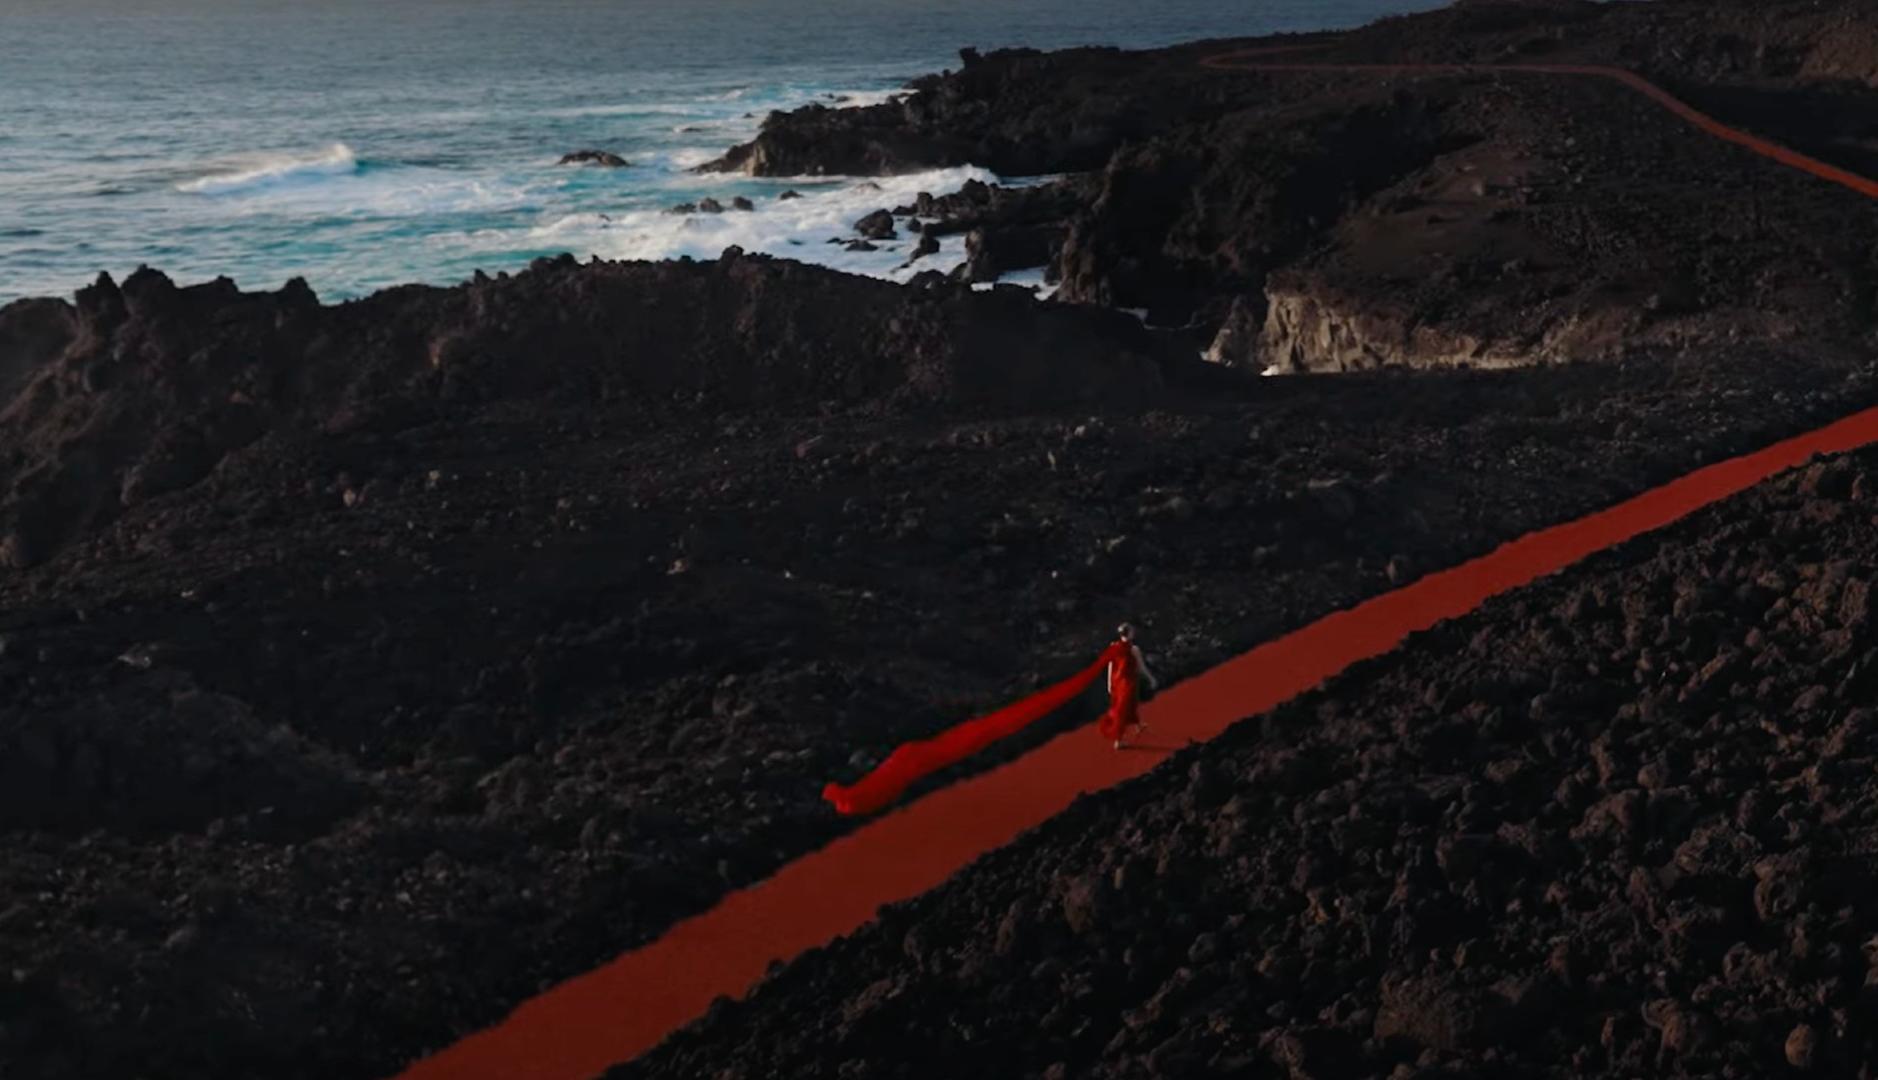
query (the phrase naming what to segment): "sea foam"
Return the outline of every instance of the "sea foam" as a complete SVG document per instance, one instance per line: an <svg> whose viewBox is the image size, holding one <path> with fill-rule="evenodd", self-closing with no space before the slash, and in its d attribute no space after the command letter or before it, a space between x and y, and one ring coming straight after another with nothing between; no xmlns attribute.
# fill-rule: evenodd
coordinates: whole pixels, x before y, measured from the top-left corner
<svg viewBox="0 0 1878 1080"><path fill-rule="evenodd" d="M464 234L449 242L459 257L484 251L492 256L519 248L569 251L577 255L626 260L713 259L732 246L888 280L904 281L925 270L952 271L965 260L961 236L941 237L939 252L908 262L919 237L898 221L896 238L871 242L876 250L849 251L848 243L859 239L853 223L873 211L912 204L922 190L938 194L956 191L969 180L998 183L1000 178L983 168L959 167L877 179L813 177L779 178L760 181L704 173L668 178L667 196L695 202L709 196L728 206L735 193L748 193L757 207L751 211L726 210L721 213L673 213L666 209L596 210L557 216L518 234L510 229L491 229ZM784 200L777 197L791 187L802 191L801 198ZM1040 271L1024 279L1024 284L1042 287Z"/></svg>
<svg viewBox="0 0 1878 1080"><path fill-rule="evenodd" d="M335 143L321 153L307 156L271 156L233 172L209 175L177 185L181 191L209 195L234 193L261 187L286 183L305 178L352 174L358 171L360 165L352 149L343 143Z"/></svg>

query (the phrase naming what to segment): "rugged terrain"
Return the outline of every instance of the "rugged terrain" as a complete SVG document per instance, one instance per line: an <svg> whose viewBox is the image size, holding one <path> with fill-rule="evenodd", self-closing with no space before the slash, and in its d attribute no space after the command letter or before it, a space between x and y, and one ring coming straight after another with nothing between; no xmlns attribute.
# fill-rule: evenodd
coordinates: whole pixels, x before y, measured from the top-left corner
<svg viewBox="0 0 1878 1080"><path fill-rule="evenodd" d="M936 404L885 374L877 394L829 389L749 404L628 393L671 359L659 344L603 362L601 346L538 355L605 381L576 395L533 380L460 392L425 360L433 334L417 322L399 342L416 357L368 409L352 382L267 380L317 365L236 364L257 417L198 482L116 503L41 562L0 584L4 958L13 973L3 1055L41 1075L308 1075L373 1075L482 1022L547 982L585 969L844 828L815 797L824 779L852 774L892 747L1084 663L1120 617L1142 622L1161 668L1186 674L1349 601L1688 468L1878 399L1871 371L1761 353L1527 374L1319 377L1187 390L1156 361L1127 351L1150 340L1131 319L941 284L920 293L754 259L685 268L545 266L513 280L403 297L416 310L597 290L622 277L690 284L745 276L889 294L908 310L968 308L990 329L999 310L1108 328L1112 372L1139 396L1134 408L1082 404L1079 378L1059 405ZM180 291L146 274L134 280L211 337L151 356L173 323L148 311L91 334L25 389L13 408L49 401L28 478L81 459L107 492L151 471L152 447L213 445L124 426L107 442L80 437L150 400L226 402L209 357L293 318L288 297ZM91 391L74 373L112 355L143 356L147 369ZM311 325L347 325L362 305L299 311ZM479 333L449 336L464 357L501 356Z"/></svg>
<svg viewBox="0 0 1878 1080"><path fill-rule="evenodd" d="M325 307L304 286L244 295L223 281L181 289L153 270L0 313L0 1068L27 1077L376 1076L487 1022L547 984L583 971L844 830L816 795L893 747L1081 666L1124 616L1140 623L1157 668L1178 678L1357 599L1720 458L1878 402L1867 350L1872 210L1849 193L1703 142L1610 87L1203 72L1192 63L1238 42L1150 53L991 54L908 99L968 157L1007 171L1089 170L1036 192L976 186L908 208L926 229L970 231L979 274L1057 250L1067 305L925 275L906 288L733 252L711 263L538 265L527 273ZM1842 142L1867 91L1821 59L1747 76L1669 47L1695 7L1617 15L1570 6L1468 7L1336 39L1349 56L1479 49L1538 33L1563 53L1655 65L1757 117L1820 96L1810 138ZM1613 346L1588 363L1448 365L1257 380L1270 343L1202 363L1218 322L1266 342L1268 288L1285 280L1405 331L1510 342L1555 318ZM899 167L848 129L877 123L917 149L892 113L845 110L771 120L768 155L824 153L823 171ZM759 1048L713 1030L682 1053L745 1066L771 1052L822 1062L821 1028ZM1488 284L1436 271L1490 250L1512 262L1544 242L1552 254ZM760 1010L848 993L814 961ZM1514 149L1545 157L1532 203L1500 184ZM1416 782L1418 762L1374 751L1379 800ZM1776 5L1825 53L1851 39L1797 6ZM1714 209L1743 183L1767 193L1746 226ZM1418 259L1412 276L1362 261L1380 237ZM1225 770L1226 787L1276 815L1267 787ZM1210 153L1204 168L1153 164L1175 143ZM969 879L991 891L1053 886L997 876L1005 860ZM1063 144L997 125L1053 115ZM1102 1042L1033 1065L1093 1068ZM1408 197L1439 205L1421 216L1363 210ZM1150 310L1159 331L1092 301ZM1763 18L1724 4L1714 26ZM1042 158L1004 161L996 137ZM876 936L843 947L873 965ZM1184 282L1163 297L1126 282ZM1068 112L1056 84L1088 90ZM1439 176L1485 179L1423 192ZM1693 293L1657 270L1686 268Z"/></svg>
<svg viewBox="0 0 1878 1080"><path fill-rule="evenodd" d="M1878 844L1878 715L1870 706L1878 675L1878 451L1818 463L1448 623L1124 787L1086 799L1010 848L988 856L941 888L774 976L746 1003L728 1005L613 1077L953 1076L974 1071L1041 1077L1870 1076L1878 961L1872 937Z"/></svg>
<svg viewBox="0 0 1878 1080"><path fill-rule="evenodd" d="M1041 193L996 200L983 191L962 221L941 216L928 227L970 231L978 277L1016 266L1045 266L1063 298L1140 310L1152 324L1182 328L1217 361L1255 368L1338 370L1383 366L1516 366L1748 340L1869 343L1878 212L1869 201L1710 137L1625 86L1577 74L1211 70L1198 61L1230 51L1267 50L1242 64L1608 64L1635 70L1732 122L1848 167L1870 167L1878 133L1878 10L1866 4L1469 3L1348 34L1148 51L965 52L962 70L914 82L908 97L868 108L772 114L758 138L708 167L761 173L884 172L971 161L1011 174L1075 174Z"/></svg>

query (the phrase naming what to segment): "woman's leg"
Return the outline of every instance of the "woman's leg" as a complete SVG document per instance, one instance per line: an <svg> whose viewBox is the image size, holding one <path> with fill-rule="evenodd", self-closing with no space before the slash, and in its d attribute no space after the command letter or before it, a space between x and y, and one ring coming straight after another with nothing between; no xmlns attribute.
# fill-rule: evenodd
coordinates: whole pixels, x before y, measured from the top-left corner
<svg viewBox="0 0 1878 1080"><path fill-rule="evenodd" d="M1139 725L1135 687L1130 680L1118 680L1113 693L1110 706L1102 720L1101 730L1104 736L1113 742L1117 750L1124 746L1129 733Z"/></svg>

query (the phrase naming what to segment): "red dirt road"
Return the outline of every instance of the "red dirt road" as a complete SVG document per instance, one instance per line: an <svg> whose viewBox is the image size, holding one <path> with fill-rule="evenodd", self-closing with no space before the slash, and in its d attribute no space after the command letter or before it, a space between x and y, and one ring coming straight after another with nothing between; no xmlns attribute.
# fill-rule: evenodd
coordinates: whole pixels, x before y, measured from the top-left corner
<svg viewBox="0 0 1878 1080"><path fill-rule="evenodd" d="M1080 794L1106 788L1150 770L1175 748L1214 738L1239 719L1267 710L1361 661L1390 651L1408 635L1473 610L1484 601L1732 495L1821 453L1834 453L1878 442L1877 407L1751 454L1709 466L1604 511L1523 537L1480 558L1320 620L1167 690L1143 709L1155 744L1119 754L1084 729L1065 733L1022 758L927 796L785 866L777 874L672 927L659 939L525 1003L501 1023L413 1065L400 1080L584 1080L652 1048L666 1035L701 1015L718 996L742 996L774 962L785 961L862 926L885 904L911 898L935 886L971 861L1060 812ZM1263 51L1210 57L1205 66L1233 70L1359 71L1437 74L1497 71L1610 77L1640 91L1704 131L1782 163L1878 199L1878 184L1719 123L1630 72L1603 67L1531 66L1278 65L1248 62Z"/></svg>
<svg viewBox="0 0 1878 1080"><path fill-rule="evenodd" d="M1863 177L1719 122L1633 72L1608 66L1523 64L1513 65L1473 64L1417 65L1400 64L1266 63L1259 57L1316 50L1320 46L1291 46L1230 53L1203 59L1200 66L1218 70L1254 72L1335 72L1412 75L1445 75L1507 73L1594 77L1614 80L1642 94L1700 130L1768 158L1871 197L1878 198L1878 181Z"/></svg>

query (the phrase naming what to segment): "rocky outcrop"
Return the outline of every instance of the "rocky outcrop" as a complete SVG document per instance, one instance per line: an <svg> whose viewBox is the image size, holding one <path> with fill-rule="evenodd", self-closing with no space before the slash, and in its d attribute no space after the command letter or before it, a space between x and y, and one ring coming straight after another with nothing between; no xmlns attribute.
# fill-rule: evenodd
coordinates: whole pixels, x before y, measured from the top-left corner
<svg viewBox="0 0 1878 1080"><path fill-rule="evenodd" d="M82 325L74 308L66 302L55 299L26 299L0 308L0 409L43 364L59 356L80 334Z"/></svg>
<svg viewBox="0 0 1878 1080"><path fill-rule="evenodd" d="M1061 252L1062 299L1147 310L1156 325L1184 325L1195 317L1219 318L1231 296L1260 290L1266 274L1295 257L1359 202L1421 169L1462 137L1444 129L1436 102L1368 86L1271 114L1254 108L1208 125L1178 130L1117 152L1100 175L1100 189L1087 213L1074 219Z"/></svg>
<svg viewBox="0 0 1878 1080"><path fill-rule="evenodd" d="M1278 290L1268 295L1266 322L1255 353L1244 352L1244 327L1229 320L1209 350L1209 358L1242 366L1258 365L1273 373L1348 372L1390 367L1414 369L1448 368L1501 369L1567 360L1611 359L1622 350L1626 330L1635 328L1629 315L1621 312L1570 320L1534 343L1475 335L1419 320L1400 305L1349 300L1341 303L1314 293Z"/></svg>
<svg viewBox="0 0 1878 1080"><path fill-rule="evenodd" d="M198 483L230 455L277 429L397 429L447 411L497 401L573 395L659 407L787 409L822 404L887 410L1141 400L1165 383L1158 345L1122 314L1048 306L956 288L911 289L761 257L742 257L733 251L711 263L576 265L572 259L541 260L530 272L449 289L402 287L356 303L328 309L299 282L277 293L242 294L226 281L180 289L159 273L142 269L118 286L107 276L79 294L75 307L54 303L15 304L0 314L0 359L16 386L0 415L0 555L14 567L37 564L70 540L131 506Z"/></svg>
<svg viewBox="0 0 1878 1080"><path fill-rule="evenodd" d="M969 180L957 192L937 197L922 191L913 204L894 208L895 216L925 219L924 230L940 235L963 233L977 228L1054 224L1061 224L1085 210L1099 192L1098 177L1076 176L1034 186L1010 187Z"/></svg>
<svg viewBox="0 0 1878 1080"><path fill-rule="evenodd" d="M967 155L967 148L953 140L907 131L904 104L886 103L849 109L834 109L817 102L789 113L772 112L756 140L733 148L722 157L699 167L700 172L735 172L756 176L886 175L951 164Z"/></svg>
<svg viewBox="0 0 1878 1080"><path fill-rule="evenodd" d="M1732 333L1785 340L1811 322L1853 339L1874 271L1857 251L1878 247L1860 200L1706 137L1632 91L1583 76L1498 77L1224 72L1197 63L1228 43L1131 53L1106 50L963 52L961 69L914 81L904 99L860 110L813 108L770 116L758 137L709 167L768 173L882 173L972 163L1006 174L1071 174L1039 188L1005 189L979 183L894 210L941 234L1023 225L1065 230L1052 268L1062 299L1145 311L1153 326L1185 326L1213 339L1212 354L1254 364L1265 312L1233 311L1239 297L1256 307L1272 272L1347 260L1361 268L1325 275L1342 295L1388 295L1413 315L1421 355L1499 364L1543 354L1543 340L1575 354L1638 317L1669 346ZM1878 61L1863 0L1806 7L1672 2L1643 5L1487 0L1384 23L1314 44L1314 63L1600 63L1643 70L1714 114L1860 172L1878 168L1868 122ZM1704 308L1734 313L1695 321L1659 302L1654 281L1670 282ZM1515 302L1492 326L1474 297L1484 274L1521 282L1492 292ZM1367 362L1365 348L1396 356L1346 322L1338 333L1367 344L1322 354L1332 364ZM1778 267L1779 287L1759 281L1748 246ZM1856 240L1825 222L1849 222Z"/></svg>
<svg viewBox="0 0 1878 1080"><path fill-rule="evenodd" d="M854 223L854 229L861 237L871 240L886 240L896 237L895 221L890 212L883 209L869 213Z"/></svg>
<svg viewBox="0 0 1878 1080"><path fill-rule="evenodd" d="M1066 229L1061 225L1000 226L974 228L963 237L966 257L958 272L962 279L977 282L995 281L1005 273L1016 270L1043 267L1053 263L1062 250Z"/></svg>
<svg viewBox="0 0 1878 1080"><path fill-rule="evenodd" d="M1096 169L1116 147L1217 107L1218 87L1193 68L1191 53L1179 49L1132 54L1113 49L1076 49L1047 53L1029 49L1007 49L969 57L960 71L913 80L908 97L856 109L831 109L817 103L788 113L771 112L757 137L699 169L759 176L896 174L963 164L983 165L1002 175L1033 175Z"/></svg>
<svg viewBox="0 0 1878 1080"><path fill-rule="evenodd" d="M596 149L587 149L568 153L558 160L558 165L587 165L610 168L622 168L631 165L626 159L612 152Z"/></svg>
<svg viewBox="0 0 1878 1080"><path fill-rule="evenodd" d="M1252 369L1263 372L1267 366L1264 361L1265 351L1262 342L1266 309L1264 298L1256 295L1242 295L1233 298L1223 322L1215 333L1203 355L1207 361L1227 367Z"/></svg>

